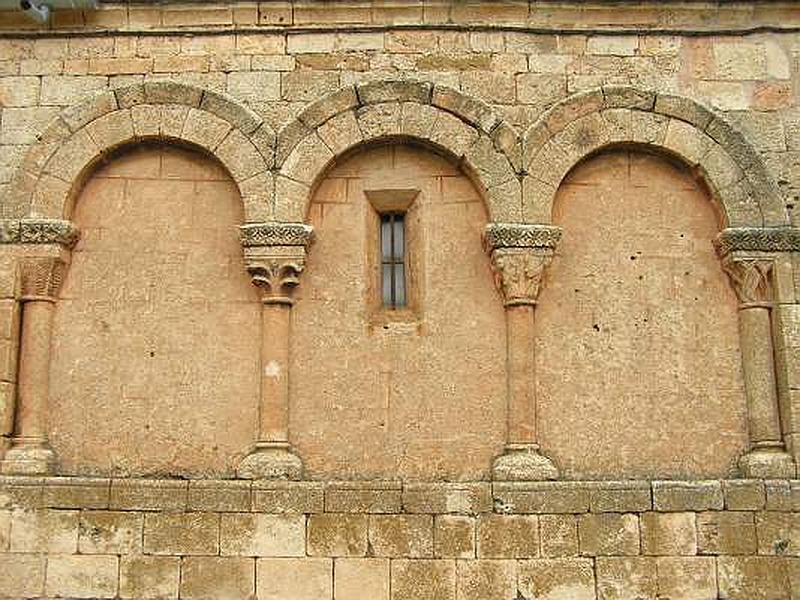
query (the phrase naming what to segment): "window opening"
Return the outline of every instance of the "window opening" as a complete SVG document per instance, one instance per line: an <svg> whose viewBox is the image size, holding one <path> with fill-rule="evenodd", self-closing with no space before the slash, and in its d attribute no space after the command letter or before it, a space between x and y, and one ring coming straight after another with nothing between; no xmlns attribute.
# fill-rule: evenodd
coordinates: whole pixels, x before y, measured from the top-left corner
<svg viewBox="0 0 800 600"><path fill-rule="evenodd" d="M383 305L392 309L406 307L405 272L405 213L392 212L380 215L381 223L382 284L382 297Z"/></svg>

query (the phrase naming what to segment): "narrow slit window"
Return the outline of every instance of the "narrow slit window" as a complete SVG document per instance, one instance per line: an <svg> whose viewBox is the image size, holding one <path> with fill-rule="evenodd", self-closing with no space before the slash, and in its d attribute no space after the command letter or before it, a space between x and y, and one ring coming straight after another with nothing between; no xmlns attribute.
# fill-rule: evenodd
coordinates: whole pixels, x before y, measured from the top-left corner
<svg viewBox="0 0 800 600"><path fill-rule="evenodd" d="M404 213L387 213L381 215L381 281L383 306L394 309L406 306L405 273L405 246Z"/></svg>

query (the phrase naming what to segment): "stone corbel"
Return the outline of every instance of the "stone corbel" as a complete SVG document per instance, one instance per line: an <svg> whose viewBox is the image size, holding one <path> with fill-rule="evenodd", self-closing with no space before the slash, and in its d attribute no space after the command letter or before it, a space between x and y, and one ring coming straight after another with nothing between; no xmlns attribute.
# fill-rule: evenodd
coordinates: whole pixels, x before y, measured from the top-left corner
<svg viewBox="0 0 800 600"><path fill-rule="evenodd" d="M800 248L798 231L788 228L730 228L722 231L714 242L739 302L739 321L740 343L748 414L749 450L740 460L739 467L744 477L795 477L795 461L786 450L781 427L771 312L774 306L776 260L779 253Z"/></svg>
<svg viewBox="0 0 800 600"><path fill-rule="evenodd" d="M293 295L305 266L306 248L313 240L313 229L308 225L295 223L259 223L242 225L241 234L246 268L254 283L260 290L263 304L262 313L260 369L261 387L257 439L237 468L238 477L249 479L301 479L303 471L302 461L289 444L289 376L291 337L291 308L294 301Z"/></svg>
<svg viewBox="0 0 800 600"><path fill-rule="evenodd" d="M69 250L78 239L79 232L71 222L59 220L26 219L0 221L0 243L13 245L17 258L20 287L19 300L22 312L18 362L17 395L18 402L14 410L14 430L10 446L0 465L0 472L7 474L49 474L55 472L56 456L48 442L49 390L49 377L52 325L56 299L69 263Z"/></svg>
<svg viewBox="0 0 800 600"><path fill-rule="evenodd" d="M560 228L544 225L508 224L495 224L487 225L484 235L485 248L490 254L495 283L502 296L506 312L507 352L507 435L505 451L493 462L493 478L497 480L545 480L559 478L558 470L552 460L542 453L538 441L535 378L535 308L545 269L551 261L561 235Z"/></svg>

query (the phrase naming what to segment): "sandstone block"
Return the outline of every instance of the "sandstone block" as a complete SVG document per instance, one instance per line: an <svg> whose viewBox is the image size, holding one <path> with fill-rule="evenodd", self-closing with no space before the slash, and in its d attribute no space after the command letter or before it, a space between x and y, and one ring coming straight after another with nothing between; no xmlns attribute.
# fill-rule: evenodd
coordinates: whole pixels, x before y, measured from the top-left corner
<svg viewBox="0 0 800 600"><path fill-rule="evenodd" d="M309 102L314 101L327 94L337 91L339 84L339 76L337 72L314 71L294 71L281 74L281 99L296 102Z"/></svg>
<svg viewBox="0 0 800 600"><path fill-rule="evenodd" d="M477 531L477 552L479 558L530 558L539 556L539 534L538 517L523 515L483 515L478 518Z"/></svg>
<svg viewBox="0 0 800 600"><path fill-rule="evenodd" d="M435 143L439 144L450 151L454 156L459 157L463 156L478 138L478 134L477 130L457 117L447 114L439 113L430 132L430 139ZM422 125L422 123L416 123L415 124Z"/></svg>
<svg viewBox="0 0 800 600"><path fill-rule="evenodd" d="M234 512L249 511L251 507L251 485L249 481L215 481L198 480L188 482L187 510L192 511L226 511Z"/></svg>
<svg viewBox="0 0 800 600"><path fill-rule="evenodd" d="M447 560L394 560L391 564L391 600L454 600L456 589L455 562Z"/></svg>
<svg viewBox="0 0 800 600"><path fill-rule="evenodd" d="M249 558L215 557L188 557L183 560L181 571L180 597L189 600L217 600L221 598L248 600L252 598L255 591L255 561Z"/></svg>
<svg viewBox="0 0 800 600"><path fill-rule="evenodd" d="M619 600L633 598L640 600L656 600L658 591L657 580L656 559L641 557L608 557L610 558L596 558L596 569L598 600Z"/></svg>
<svg viewBox="0 0 800 600"><path fill-rule="evenodd" d="M657 559L658 584L659 596L684 600L713 600L717 598L716 566L713 557L663 557Z"/></svg>
<svg viewBox="0 0 800 600"><path fill-rule="evenodd" d="M117 593L118 573L118 556L63 556L55 555L47 558L47 573L45 585L45 593L49 596L58 596L74 598L90 598L94 599L115 597Z"/></svg>
<svg viewBox="0 0 800 600"><path fill-rule="evenodd" d="M302 140L287 158L281 169L282 173L296 181L311 185L317 176L322 173L330 161L334 158L332 153L321 139L317 136L312 134Z"/></svg>
<svg viewBox="0 0 800 600"><path fill-rule="evenodd" d="M337 91L321 99L314 102L309 106L305 108L299 117L308 127L314 128L325 122L334 116L354 108L358 106L358 99L355 89L351 85L345 88Z"/></svg>
<svg viewBox="0 0 800 600"><path fill-rule="evenodd" d="M0 552L4 553L9 551L10 543L11 513L9 510L0 510Z"/></svg>
<svg viewBox="0 0 800 600"><path fill-rule="evenodd" d="M353 112L347 111L333 117L318 127L317 132L319 136L333 153L338 156L360 143L363 139L363 135Z"/></svg>
<svg viewBox="0 0 800 600"><path fill-rule="evenodd" d="M524 73L516 76L517 88L517 101L520 103L533 105L539 109L545 109L567 96L567 79L565 75L530 73Z"/></svg>
<svg viewBox="0 0 800 600"><path fill-rule="evenodd" d="M430 83L411 81L380 81L358 85L356 89L360 103L365 105L386 102L413 102L424 104L430 104L433 89Z"/></svg>
<svg viewBox="0 0 800 600"><path fill-rule="evenodd" d="M373 600L389 600L390 564L389 559L358 559L340 558L335 560L334 581L335 596L336 600L359 600L366 598Z"/></svg>
<svg viewBox="0 0 800 600"><path fill-rule="evenodd" d="M328 599L332 597L332 560L320 558L287 559L277 558L257 559L257 597L261 600L293 600Z"/></svg>
<svg viewBox="0 0 800 600"><path fill-rule="evenodd" d="M719 597L729 600L765 600L773 598L791 598L792 593L786 559L778 557L721 557L717 558L717 572L719 591Z"/></svg>
<svg viewBox="0 0 800 600"><path fill-rule="evenodd" d="M642 553L646 555L692 555L697 553L697 538L695 513L663 513L649 512L640 515L642 547Z"/></svg>
<svg viewBox="0 0 800 600"><path fill-rule="evenodd" d="M283 176L277 176L275 180L275 219L291 222L302 222L304 218L310 191L307 185Z"/></svg>
<svg viewBox="0 0 800 600"><path fill-rule="evenodd" d="M122 510L182 510L186 508L188 485L186 481L117 479L111 482L111 491L110 508Z"/></svg>
<svg viewBox="0 0 800 600"><path fill-rule="evenodd" d="M333 52L336 36L332 33L306 33L289 35L287 39L287 53L292 54L317 53Z"/></svg>
<svg viewBox="0 0 800 600"><path fill-rule="evenodd" d="M756 532L753 512L705 512L697 515L698 552L702 554L754 554L756 550Z"/></svg>
<svg viewBox="0 0 800 600"><path fill-rule="evenodd" d="M365 140L378 139L389 136L396 135L400 132L401 115L399 103L383 103L381 104L369 105L358 109L355 114Z"/></svg>
<svg viewBox="0 0 800 600"><path fill-rule="evenodd" d="M242 181L266 170L268 167L258 149L237 129L233 129L217 147L216 154L236 181Z"/></svg>
<svg viewBox="0 0 800 600"><path fill-rule="evenodd" d="M633 56L637 51L639 44L639 40L637 36L604 36L591 36L587 41L587 46L586 50L588 54L623 56Z"/></svg>
<svg viewBox="0 0 800 600"><path fill-rule="evenodd" d="M222 555L280 557L305 556L305 546L306 519L304 515L272 515L235 513L221 515L220 534L220 551Z"/></svg>
<svg viewBox="0 0 800 600"><path fill-rule="evenodd" d="M78 511L66 510L18 510L12 511L12 517L10 541L10 552L42 552L70 554L77 551L78 533Z"/></svg>
<svg viewBox="0 0 800 600"><path fill-rule="evenodd" d="M42 596L44 589L46 556L35 554L0 554L0 590L12 597L18 597L25 598Z"/></svg>
<svg viewBox="0 0 800 600"><path fill-rule="evenodd" d="M188 141L193 142L206 149L213 151L227 135L232 127L230 123L206 111L191 108L188 112L182 128L182 137ZM135 107L132 112L135 126L143 121ZM143 129L143 124L138 127Z"/></svg>
<svg viewBox="0 0 800 600"><path fill-rule="evenodd" d="M785 512L762 512L756 514L756 528L758 544L758 554L769 555L800 556L800 514Z"/></svg>
<svg viewBox="0 0 800 600"><path fill-rule="evenodd" d="M403 508L406 513L435 513L444 514L449 513L476 514L490 511L492 507L490 483L460 484L434 484L410 483L403 486Z"/></svg>
<svg viewBox="0 0 800 600"><path fill-rule="evenodd" d="M154 600L177 599L179 590L181 559L177 557L161 556L122 556L120 560L119 591L120 598L135 600Z"/></svg>
<svg viewBox="0 0 800 600"><path fill-rule="evenodd" d="M227 95L206 90L203 94L199 109L208 111L226 121L246 135L250 134L263 125L260 116L254 112L241 106L235 99ZM233 84L232 93L239 92L245 101L252 101L252 97L240 90L248 84L255 86L267 86L269 82L263 78L264 73L249 74L245 73L231 73L228 80L229 86ZM242 79L243 75L263 76L252 80ZM268 96L270 92L268 88L262 92ZM262 87L256 87L261 93Z"/></svg>
<svg viewBox="0 0 800 600"><path fill-rule="evenodd" d="M108 78L103 76L93 76L83 75L79 76L63 75L45 75L42 79L40 103L44 105L57 105L66 106L75 104L78 100L94 92L107 88L108 84Z"/></svg>
<svg viewBox="0 0 800 600"><path fill-rule="evenodd" d="M134 137L133 123L131 117L130 111L126 110L122 110L109 113L98 118L88 124L85 129L94 142L97 147L101 149L113 148L133 139Z"/></svg>
<svg viewBox="0 0 800 600"><path fill-rule="evenodd" d="M476 557L475 530L475 519L471 517L454 515L437 515L434 519L434 554L436 558L448 558L467 559Z"/></svg>
<svg viewBox="0 0 800 600"><path fill-rule="evenodd" d="M734 511L741 510L760 510L764 508L766 500L766 495L764 482L759 480L731 480L723 482L723 491L724 495L725 509Z"/></svg>
<svg viewBox="0 0 800 600"><path fill-rule="evenodd" d="M716 481L683 482L679 481L656 481L652 482L653 490L653 506L656 511L682 511L721 510L724 506L721 484Z"/></svg>
<svg viewBox="0 0 800 600"><path fill-rule="evenodd" d="M517 513L580 513L589 511L590 497L589 488L585 484L566 482L538 482L534 483L522 482L494 482L493 489L496 509L500 512Z"/></svg>
<svg viewBox="0 0 800 600"><path fill-rule="evenodd" d="M591 559L542 559L519 561L518 566L518 592L525 597L546 600L595 600L595 578Z"/></svg>
<svg viewBox="0 0 800 600"><path fill-rule="evenodd" d="M467 560L457 562L456 578L457 582L457 600L503 600L514 597L517 592L517 562L510 560Z"/></svg>
<svg viewBox="0 0 800 600"><path fill-rule="evenodd" d="M9 107L20 107L29 106L37 104L40 85L40 79L37 77L3 77L0 81L0 106Z"/></svg>
<svg viewBox="0 0 800 600"><path fill-rule="evenodd" d="M540 515L539 520L539 527L541 542L541 552L543 557L570 557L578 555L579 549L577 517L573 515Z"/></svg>
<svg viewBox="0 0 800 600"><path fill-rule="evenodd" d="M376 482L367 484L357 483L337 483L326 485L325 494L325 512L384 513L395 513L400 512L401 504L401 489L400 484L394 483L381 484Z"/></svg>
<svg viewBox="0 0 800 600"><path fill-rule="evenodd" d="M58 478L51 477L46 480L47 484L42 487L41 506L51 508L100 509L107 508L109 504L110 486L110 479L70 477Z"/></svg>
<svg viewBox="0 0 800 600"><path fill-rule="evenodd" d="M308 519L308 554L312 556L367 556L367 545L368 517L364 515L356 515L327 513L325 514L310 515Z"/></svg>
<svg viewBox="0 0 800 600"><path fill-rule="evenodd" d="M370 515L369 520L369 542L375 556L386 557L433 557L433 517L428 515Z"/></svg>
<svg viewBox="0 0 800 600"><path fill-rule="evenodd" d="M219 527L220 515L211 513L155 513L146 515L144 529L144 553L153 554L199 555L217 554L219 550Z"/></svg>
<svg viewBox="0 0 800 600"><path fill-rule="evenodd" d="M249 103L280 99L281 89L281 73L264 71L257 71L253 72L233 72L228 74L228 93L241 101Z"/></svg>
<svg viewBox="0 0 800 600"><path fill-rule="evenodd" d="M603 513L582 515L578 516L578 531L581 554L587 556L626 555L639 555L639 523L638 516L634 514Z"/></svg>
<svg viewBox="0 0 800 600"><path fill-rule="evenodd" d="M591 512L640 512L652 509L651 490L648 482L601 482L590 488L590 495L589 499Z"/></svg>
<svg viewBox="0 0 800 600"><path fill-rule="evenodd" d="M766 79L767 69L765 50L763 44L738 40L734 42L716 42L713 46L713 53L717 79L732 80L747 80Z"/></svg>
<svg viewBox="0 0 800 600"><path fill-rule="evenodd" d="M193 86L184 85L176 82L168 81L153 81L144 83L144 100L149 103L154 104L180 104L195 107L199 107L203 92L201 89ZM122 102L119 97L119 92L117 96L122 107Z"/></svg>
<svg viewBox="0 0 800 600"><path fill-rule="evenodd" d="M3 113L3 119L0 128L0 144L31 144L35 142L38 135L50 121L58 115L58 109L54 107L28 107L26 108L4 108Z"/></svg>
<svg viewBox="0 0 800 600"><path fill-rule="evenodd" d="M6 477L0 476L0 509L11 509L16 508L30 510L41 507L42 483L42 479L29 477Z"/></svg>
<svg viewBox="0 0 800 600"><path fill-rule="evenodd" d="M489 106L444 86L436 85L434 89L431 101L433 105L452 113L485 133L490 133L497 123L497 118Z"/></svg>
<svg viewBox="0 0 800 600"><path fill-rule="evenodd" d="M136 554L142 551L143 513L108 511L83 511L81 515L79 529L78 549L81 554Z"/></svg>

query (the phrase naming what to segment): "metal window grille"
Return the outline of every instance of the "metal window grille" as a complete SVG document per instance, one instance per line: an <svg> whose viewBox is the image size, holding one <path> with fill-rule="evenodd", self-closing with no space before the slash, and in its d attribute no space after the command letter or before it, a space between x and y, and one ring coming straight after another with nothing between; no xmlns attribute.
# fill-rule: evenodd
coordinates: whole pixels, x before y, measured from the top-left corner
<svg viewBox="0 0 800 600"><path fill-rule="evenodd" d="M381 215L381 253L382 257L381 280L383 306L393 309L406 306L405 275L405 248L404 213L387 213Z"/></svg>

